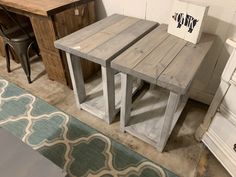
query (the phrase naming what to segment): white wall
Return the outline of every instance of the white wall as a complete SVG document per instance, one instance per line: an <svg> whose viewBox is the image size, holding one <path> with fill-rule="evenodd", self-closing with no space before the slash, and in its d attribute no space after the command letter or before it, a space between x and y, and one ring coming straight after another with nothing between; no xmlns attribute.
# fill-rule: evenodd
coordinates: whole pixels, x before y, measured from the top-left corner
<svg viewBox="0 0 236 177"><path fill-rule="evenodd" d="M204 32L215 34L218 36L217 40L213 48L210 52L205 61L200 69L194 82L191 88L191 97L203 102L208 103L210 102L219 84L221 74L232 50L225 44L225 40L229 37L236 38L236 17L235 13L236 9L236 0L193 0L191 1L200 3L210 6L204 29ZM169 16L172 5L174 0L108 0L97 0L97 6L98 18L100 19L112 14L117 13L141 18L156 21L160 23L168 23Z"/></svg>

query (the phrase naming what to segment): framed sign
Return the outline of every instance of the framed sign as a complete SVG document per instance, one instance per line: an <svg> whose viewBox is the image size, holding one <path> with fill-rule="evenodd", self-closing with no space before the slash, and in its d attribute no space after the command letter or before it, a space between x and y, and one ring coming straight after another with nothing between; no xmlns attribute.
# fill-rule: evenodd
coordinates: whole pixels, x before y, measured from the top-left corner
<svg viewBox="0 0 236 177"><path fill-rule="evenodd" d="M171 13L171 15L168 28L168 33L169 33L176 36L186 40L195 44L198 42L201 36L204 19L206 17L209 7L191 3L186 1L176 0L175 0L173 6Z"/></svg>

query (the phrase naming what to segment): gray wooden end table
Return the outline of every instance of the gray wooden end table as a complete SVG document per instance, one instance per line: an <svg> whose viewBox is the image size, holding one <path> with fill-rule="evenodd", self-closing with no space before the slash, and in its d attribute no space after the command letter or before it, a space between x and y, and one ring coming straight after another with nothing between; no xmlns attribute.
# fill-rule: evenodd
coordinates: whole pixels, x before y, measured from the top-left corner
<svg viewBox="0 0 236 177"><path fill-rule="evenodd" d="M156 147L159 151L163 151L166 143L181 113L184 108L188 98L188 89L197 71L212 45L215 38L215 36L208 34L203 34L199 43L200 44L195 45L167 33L167 25L162 24L147 35L112 61L112 68L122 72L121 81L122 96L121 107L121 129L130 133L135 136ZM148 82L151 83L150 89L142 94L140 96L132 105L131 100L131 89L133 77L139 78Z"/></svg>
<svg viewBox="0 0 236 177"><path fill-rule="evenodd" d="M79 108L81 108L104 120L108 123L112 122L118 110L119 106L114 103L121 103L115 99L115 89L114 78L115 72L110 66L111 61L129 47L156 27L157 23L121 15L115 14L74 33L59 40L55 41L55 47L64 51L67 53L67 58L71 77L77 104ZM101 65L102 75L102 86L99 86L94 90L95 94L103 91L103 95L93 97L86 95L82 71L80 61L82 59L86 59Z"/></svg>

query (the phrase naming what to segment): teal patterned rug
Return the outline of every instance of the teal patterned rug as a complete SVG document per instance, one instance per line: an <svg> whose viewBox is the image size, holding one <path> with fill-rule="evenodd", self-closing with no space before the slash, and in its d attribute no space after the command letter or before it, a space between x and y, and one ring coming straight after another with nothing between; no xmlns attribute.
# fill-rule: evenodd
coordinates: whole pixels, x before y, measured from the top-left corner
<svg viewBox="0 0 236 177"><path fill-rule="evenodd" d="M68 176L75 177L83 176L84 177L139 177L177 177L176 175L162 167L153 163L140 155L121 144L105 136L94 129L86 125L77 119L68 115L22 89L13 84L12 84L5 80L0 78L0 127L1 127L9 131L34 149L38 151L67 172Z"/></svg>

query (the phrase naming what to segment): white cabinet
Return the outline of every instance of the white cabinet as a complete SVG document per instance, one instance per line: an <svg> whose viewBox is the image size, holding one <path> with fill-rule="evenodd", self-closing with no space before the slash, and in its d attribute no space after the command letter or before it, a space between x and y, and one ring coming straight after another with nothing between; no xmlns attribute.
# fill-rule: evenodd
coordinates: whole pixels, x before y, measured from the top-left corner
<svg viewBox="0 0 236 177"><path fill-rule="evenodd" d="M221 104L219 108L219 110L222 114L225 117L233 124L236 126L236 85L232 84L231 84ZM235 136L236 138L236 134L235 132Z"/></svg>
<svg viewBox="0 0 236 177"><path fill-rule="evenodd" d="M214 118L209 128L205 134L203 136L202 140L204 143L218 159L222 164L229 172L233 177L236 177L236 126L231 123L226 117L222 117L224 116L218 112L214 117Z"/></svg>
<svg viewBox="0 0 236 177"><path fill-rule="evenodd" d="M199 128L196 134L196 139L201 139L204 143L218 159L233 177L236 177L236 42L227 39L227 43L233 47L234 49L226 66L222 75L221 83L212 102L204 120L204 122Z"/></svg>

